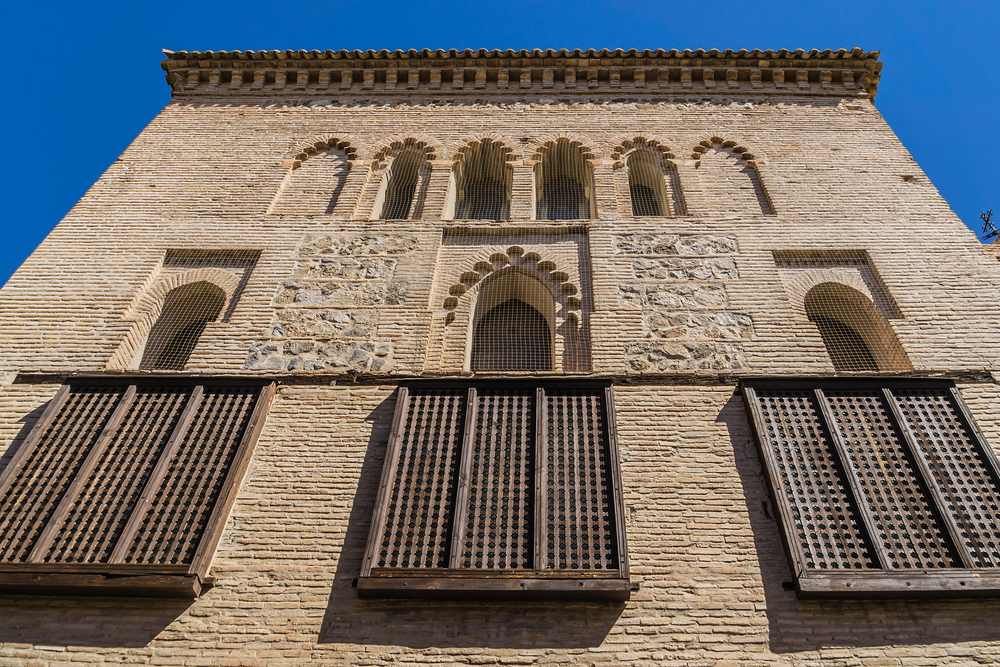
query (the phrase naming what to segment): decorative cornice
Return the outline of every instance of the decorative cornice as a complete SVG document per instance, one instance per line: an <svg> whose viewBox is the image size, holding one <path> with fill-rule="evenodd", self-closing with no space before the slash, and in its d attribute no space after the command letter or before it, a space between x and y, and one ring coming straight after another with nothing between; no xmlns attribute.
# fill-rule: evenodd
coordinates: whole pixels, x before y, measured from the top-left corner
<svg viewBox="0 0 1000 667"><path fill-rule="evenodd" d="M669 50L538 50L280 51L164 52L166 59L160 63L175 96L250 97L405 97L420 93L451 96L516 95L551 95L587 97L622 94L732 95L737 94L865 96L875 98L882 68L879 51L847 50Z"/></svg>

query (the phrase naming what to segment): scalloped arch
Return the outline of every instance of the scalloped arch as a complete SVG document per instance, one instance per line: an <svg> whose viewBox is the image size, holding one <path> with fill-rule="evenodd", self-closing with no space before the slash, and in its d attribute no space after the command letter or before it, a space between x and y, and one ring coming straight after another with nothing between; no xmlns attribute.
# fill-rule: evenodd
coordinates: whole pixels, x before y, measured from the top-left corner
<svg viewBox="0 0 1000 667"><path fill-rule="evenodd" d="M434 160L444 156L446 152L445 147L439 140L425 133L410 133L403 135L397 135L383 139L377 143L366 153L365 158L374 162L382 162L394 154L406 148L413 148L423 152L427 160Z"/></svg>
<svg viewBox="0 0 1000 667"><path fill-rule="evenodd" d="M542 137L531 144L529 149L524 153L532 160L541 160L545 153L553 147L561 140L566 140L571 146L579 149L585 160L602 159L603 151L589 138L569 132L559 132Z"/></svg>
<svg viewBox="0 0 1000 667"><path fill-rule="evenodd" d="M658 153L662 159L675 160L680 153L673 144L660 136L644 133L639 133L632 135L622 135L612 140L613 147L609 153L609 158L615 161L616 165L624 164L626 156L637 148L645 147Z"/></svg>
<svg viewBox="0 0 1000 667"><path fill-rule="evenodd" d="M483 285L505 271L515 270L536 278L550 290L554 300L558 301L561 296L579 294L578 286L565 280L558 279L566 273L559 270L559 265L554 261L555 257L548 258L535 252L526 252L519 246L514 246L504 251L499 251L497 247L475 253L453 271L459 277L448 287L448 295L441 306L447 310L453 310L460 299L476 294ZM488 264L494 268L487 273L479 272L475 267ZM544 269L537 268L543 264L548 264L552 268ZM479 274L478 278L471 280L471 273ZM571 285L572 291L564 286Z"/></svg>
<svg viewBox="0 0 1000 667"><path fill-rule="evenodd" d="M487 141L498 145L507 150L506 162L516 159L519 155L519 148L511 143L508 139L494 132L484 132L472 135L466 138L450 143L447 148L449 159L456 161L460 161L466 158L468 150L477 144Z"/></svg>
<svg viewBox="0 0 1000 667"><path fill-rule="evenodd" d="M291 151L286 154L286 159L294 160L300 163L321 151L333 147L344 151L349 160L357 159L358 152L356 139L350 135L339 133L329 133L314 136L296 145Z"/></svg>
<svg viewBox="0 0 1000 667"><path fill-rule="evenodd" d="M702 154L711 149L717 144L724 148L728 148L745 160L753 160L763 164L765 159L763 154L755 148L750 143L726 133L713 132L702 135L692 149L691 157L695 160L700 160Z"/></svg>

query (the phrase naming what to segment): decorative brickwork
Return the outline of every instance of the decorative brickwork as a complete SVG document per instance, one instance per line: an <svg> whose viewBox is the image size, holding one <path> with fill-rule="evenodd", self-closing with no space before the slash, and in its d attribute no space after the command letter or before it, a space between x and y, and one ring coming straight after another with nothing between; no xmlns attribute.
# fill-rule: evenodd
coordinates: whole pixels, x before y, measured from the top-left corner
<svg viewBox="0 0 1000 667"><path fill-rule="evenodd" d="M797 597L775 505L738 384L754 377L889 380L909 418L878 417L879 444L896 447L931 439L929 464L959 437L1000 443L1000 354L991 343L1000 327L997 253L984 250L923 174L873 105L882 72L878 52L852 51L288 51L167 53L163 66L173 97L0 291L0 477L68 376L136 374L135 384L231 376L278 387L218 542L201 555L209 571L199 598L179 601L8 595L0 610L0 662L13 664L342 665L853 665L962 665L1000 662L1000 599L916 600L900 599L816 601ZM506 381L521 407L448 419L445 402L414 416L410 434L448 433L452 441L517 431L522 445L508 467L506 446L463 463L494 496L469 502L485 554L505 495L499 484L531 465L546 475L544 488L517 481L518 507L578 507L588 479L605 479L612 469L581 445L594 429L616 428L620 454L622 571L608 600L395 600L359 598L365 550L383 481L399 389ZM172 290L202 281L222 291L220 315L205 325L182 370L139 371L140 353ZM474 372L471 359L477 324L512 298L535 311L535 343L549 335L547 371ZM574 155L584 200L572 217L539 215L548 154ZM545 417L552 443L528 409L543 384L569 393L588 383L614 386L606 421L568 404ZM932 425L905 387L923 376L954 380L969 412ZM552 575L547 557L532 560L532 578L491 572L493 597L518 597L520 582L542 592L587 577ZM410 208L384 214L391 177L405 156L415 168ZM823 337L856 326L872 361L844 365ZM495 181L493 215L459 216L467 182ZM419 480L434 448L413 438L400 455ZM488 146L498 173L469 169L474 152ZM548 527L534 524L517 529L548 549ZM399 488L430 510L438 495ZM847 451L880 461L840 430ZM827 305L847 294L855 320ZM921 578L927 595L958 583ZM67 462L88 457L67 439ZM827 547L805 527L798 542ZM458 571L444 583L460 591L466 573ZM438 544L454 537L425 521ZM522 353L518 336L507 334L512 358ZM225 428L226 421L205 418L199 429ZM408 522L392 523L404 548ZM604 585L599 577L583 581L591 593ZM57 507L61 486L42 499Z"/></svg>

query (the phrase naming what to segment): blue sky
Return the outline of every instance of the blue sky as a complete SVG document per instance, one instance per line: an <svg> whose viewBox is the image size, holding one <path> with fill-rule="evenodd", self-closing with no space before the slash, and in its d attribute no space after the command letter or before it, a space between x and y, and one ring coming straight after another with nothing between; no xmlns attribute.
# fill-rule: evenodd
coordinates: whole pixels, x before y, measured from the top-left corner
<svg viewBox="0 0 1000 667"><path fill-rule="evenodd" d="M7 8L1 34L8 61L0 91L0 120L6 131L2 182L4 243L0 247L0 284L9 276L170 98L160 67L161 50L436 48L852 48L882 51L883 81L875 104L962 220L978 232L980 210L1000 208L1000 160L989 142L998 129L1000 14L999 2L756 3L703 0L696 2L521 2L395 2L342 3L301 1L296 3L258 2L169 4L155 3L15 3ZM920 229L899 229L902 242Z"/></svg>

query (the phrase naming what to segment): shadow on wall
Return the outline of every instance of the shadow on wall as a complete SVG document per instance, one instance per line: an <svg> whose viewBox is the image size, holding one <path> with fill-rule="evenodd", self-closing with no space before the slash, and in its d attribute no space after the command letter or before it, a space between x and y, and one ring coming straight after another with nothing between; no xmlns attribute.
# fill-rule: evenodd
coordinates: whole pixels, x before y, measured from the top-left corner
<svg viewBox="0 0 1000 667"><path fill-rule="evenodd" d="M792 581L762 469L752 437L741 397L734 394L716 418L727 427L748 511L761 573L769 631L769 649L775 653L791 653L833 648L897 645L921 645L978 641L994 641L1000 639L1000 600L924 600L902 601L828 600L799 600L793 590L786 590Z"/></svg>
<svg viewBox="0 0 1000 667"><path fill-rule="evenodd" d="M318 639L319 643L396 645L412 648L437 647L467 647L523 649L540 648L587 648L601 645L624 610L624 605L611 603L461 602L399 600L360 600L354 587L360 572L381 473L396 397L395 392L367 416L372 428L342 550L328 604Z"/></svg>
<svg viewBox="0 0 1000 667"><path fill-rule="evenodd" d="M0 643L31 644L52 646L115 647L144 647L157 637L194 603L190 600L158 600L91 597L0 596ZM3 455L4 466L17 451L47 406L47 402L21 418L22 427Z"/></svg>

